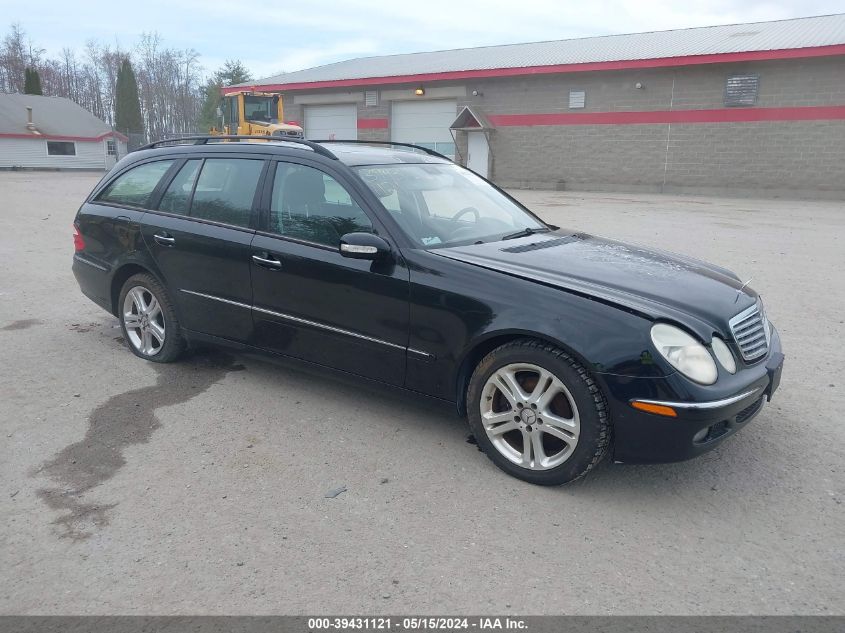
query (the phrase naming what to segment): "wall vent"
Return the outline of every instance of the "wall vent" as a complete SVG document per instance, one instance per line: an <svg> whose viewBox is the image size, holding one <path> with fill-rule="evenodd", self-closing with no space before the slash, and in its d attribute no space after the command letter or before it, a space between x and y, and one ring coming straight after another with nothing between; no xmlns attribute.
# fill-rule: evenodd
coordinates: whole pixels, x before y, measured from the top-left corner
<svg viewBox="0 0 845 633"><path fill-rule="evenodd" d="M585 107L585 90L570 90L569 95L569 109L579 109Z"/></svg>
<svg viewBox="0 0 845 633"><path fill-rule="evenodd" d="M759 79L759 75L733 75L728 77L726 81L725 98L725 106L751 106L756 104L758 95Z"/></svg>
<svg viewBox="0 0 845 633"><path fill-rule="evenodd" d="M378 91L365 91L364 96L365 107L373 107L378 105Z"/></svg>

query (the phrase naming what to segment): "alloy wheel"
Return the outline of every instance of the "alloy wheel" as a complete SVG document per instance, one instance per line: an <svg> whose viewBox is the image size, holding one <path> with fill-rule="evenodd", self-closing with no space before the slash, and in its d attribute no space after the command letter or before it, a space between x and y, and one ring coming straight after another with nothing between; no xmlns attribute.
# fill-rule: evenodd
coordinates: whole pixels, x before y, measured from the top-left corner
<svg viewBox="0 0 845 633"><path fill-rule="evenodd" d="M126 333L130 342L137 351L147 356L155 356L162 348L165 341L165 324L164 315L160 303L154 294L147 288L143 286L134 286L129 290L124 299L122 315Z"/></svg>
<svg viewBox="0 0 845 633"><path fill-rule="evenodd" d="M580 419L574 399L564 383L552 373L534 364L518 363L504 366L496 370L488 379L482 391L480 405L481 421L488 437L499 453L518 466L532 470L547 470L559 466L571 456L577 444L580 430Z"/></svg>

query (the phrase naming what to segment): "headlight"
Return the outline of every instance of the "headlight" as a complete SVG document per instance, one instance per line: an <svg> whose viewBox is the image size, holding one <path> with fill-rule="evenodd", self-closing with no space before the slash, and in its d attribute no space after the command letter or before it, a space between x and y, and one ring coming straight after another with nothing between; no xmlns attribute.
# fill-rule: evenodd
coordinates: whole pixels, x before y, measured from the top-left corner
<svg viewBox="0 0 845 633"><path fill-rule="evenodd" d="M717 378L717 370L715 362L706 348L690 335L681 329L667 324L660 323L653 326L651 330L651 338L659 353L673 366L683 374L696 382L707 385L713 384Z"/></svg>
<svg viewBox="0 0 845 633"><path fill-rule="evenodd" d="M711 345L716 358L726 371L727 370L730 374L736 373L736 361L728 345L719 337L713 337Z"/></svg>

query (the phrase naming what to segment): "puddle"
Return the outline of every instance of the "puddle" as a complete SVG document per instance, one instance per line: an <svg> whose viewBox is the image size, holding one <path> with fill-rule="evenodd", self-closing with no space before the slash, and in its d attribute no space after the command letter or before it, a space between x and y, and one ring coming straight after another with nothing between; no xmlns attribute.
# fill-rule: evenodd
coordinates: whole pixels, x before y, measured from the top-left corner
<svg viewBox="0 0 845 633"><path fill-rule="evenodd" d="M228 356L216 351L196 353L177 363L171 364L148 363L157 373L156 384L115 395L95 408L89 416L89 425L84 438L66 447L34 472L32 476L45 476L53 482L53 487L39 489L38 495L51 509L63 513L52 522L61 530L60 535L77 541L91 537L93 529L105 527L108 523L108 511L115 507L117 503L92 503L85 499L86 493L113 477L126 462L122 452L128 446L148 442L152 435L161 425L155 414L156 409L183 403L206 390L228 373L246 369Z"/></svg>

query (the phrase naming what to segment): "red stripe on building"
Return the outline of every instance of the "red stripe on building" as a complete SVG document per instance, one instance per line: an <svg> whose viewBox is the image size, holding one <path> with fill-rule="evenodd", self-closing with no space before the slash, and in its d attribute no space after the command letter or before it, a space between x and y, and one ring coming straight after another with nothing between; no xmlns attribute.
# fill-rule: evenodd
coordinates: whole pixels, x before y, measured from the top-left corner
<svg viewBox="0 0 845 633"><path fill-rule="evenodd" d="M407 75L345 79L311 82L296 82L284 84L256 84L252 86L227 87L222 90L224 94L248 90L288 91L338 87L381 85L443 81L483 78L582 72L687 66L707 64L808 58L845 55L845 44L802 48L680 56L663 58L596 62L456 71Z"/></svg>
<svg viewBox="0 0 845 633"><path fill-rule="evenodd" d="M389 126L387 118L375 118L365 119L359 118L357 121L357 129L387 129Z"/></svg>
<svg viewBox="0 0 845 633"><path fill-rule="evenodd" d="M106 138L113 136L126 142L129 138L118 132L108 132L96 137L88 137L68 136L44 134L18 133L0 133L0 138L11 138L26 139L43 140L93 142L100 141Z"/></svg>
<svg viewBox="0 0 845 633"><path fill-rule="evenodd" d="M603 125L659 124L670 123L711 123L776 121L845 120L845 106L810 106L804 107L759 108L727 108L723 109L617 112L550 113L540 114L510 114L488 115L488 119L493 125L502 127L517 126Z"/></svg>

